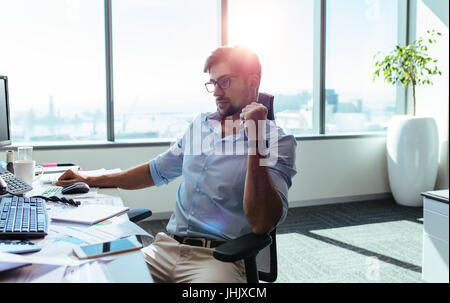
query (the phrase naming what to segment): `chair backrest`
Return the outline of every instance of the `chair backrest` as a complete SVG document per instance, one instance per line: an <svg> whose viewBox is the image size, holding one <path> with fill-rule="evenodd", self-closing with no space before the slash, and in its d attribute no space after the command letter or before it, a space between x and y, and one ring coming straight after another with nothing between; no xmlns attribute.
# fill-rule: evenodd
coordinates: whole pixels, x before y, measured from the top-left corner
<svg viewBox="0 0 450 303"><path fill-rule="evenodd" d="M258 271L259 279L268 282L274 282L277 277L277 261L276 238L276 228L270 234L273 243L259 252L256 258L256 260ZM273 108L274 96L266 93L259 93L258 102L266 106L268 110L268 114L267 118L270 120L274 120L274 112Z"/></svg>
<svg viewBox="0 0 450 303"><path fill-rule="evenodd" d="M258 103L265 105L268 110L268 114L267 118L270 120L274 120L274 115L273 106L274 96L266 93L259 93L258 98Z"/></svg>

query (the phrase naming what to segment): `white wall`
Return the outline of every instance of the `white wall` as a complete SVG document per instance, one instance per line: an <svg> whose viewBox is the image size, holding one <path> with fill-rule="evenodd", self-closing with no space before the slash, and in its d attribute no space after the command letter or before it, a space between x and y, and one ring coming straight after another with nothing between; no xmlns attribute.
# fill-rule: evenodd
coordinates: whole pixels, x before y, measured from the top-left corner
<svg viewBox="0 0 450 303"><path fill-rule="evenodd" d="M375 198L387 195L390 190L387 180L385 142L385 137L315 140L298 141L296 165L299 173L294 177L292 186L289 192L289 198L290 206L305 206ZM126 169L147 161L165 151L167 147L139 147L75 149L49 150L35 150L34 157L39 162L59 161L64 162L72 161L77 163L87 170L102 168L119 168ZM149 207L154 213L153 219L167 218L173 210L176 193L181 177L165 186L133 191L121 190L121 194L127 206L132 208L141 207Z"/></svg>
<svg viewBox="0 0 450 303"><path fill-rule="evenodd" d="M435 85L429 86L419 86L416 91L417 109L417 116L429 116L435 118L438 126L440 150L438 176L436 183L436 189L449 189L449 159L448 146L449 134L448 132L449 126L449 31L448 24L449 0L425 0L417 2L417 10L416 37L422 37L426 35L426 31L435 29L443 34L437 39L437 43L433 45L429 49L429 56L438 60L438 68L442 71L442 76L430 78Z"/></svg>

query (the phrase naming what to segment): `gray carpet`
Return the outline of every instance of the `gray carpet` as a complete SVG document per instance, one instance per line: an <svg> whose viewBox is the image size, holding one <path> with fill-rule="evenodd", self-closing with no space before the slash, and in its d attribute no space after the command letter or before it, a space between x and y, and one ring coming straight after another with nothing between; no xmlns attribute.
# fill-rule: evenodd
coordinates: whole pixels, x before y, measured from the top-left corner
<svg viewBox="0 0 450 303"><path fill-rule="evenodd" d="M378 200L374 201L355 202L318 206L290 208L285 221L277 229L278 277L276 283L289 282L331 283L338 282L361 283L401 283L422 282L421 275L423 212L423 208L412 208L400 206L391 200ZM168 220L158 220L139 223L143 228L153 235L160 231L164 231Z"/></svg>

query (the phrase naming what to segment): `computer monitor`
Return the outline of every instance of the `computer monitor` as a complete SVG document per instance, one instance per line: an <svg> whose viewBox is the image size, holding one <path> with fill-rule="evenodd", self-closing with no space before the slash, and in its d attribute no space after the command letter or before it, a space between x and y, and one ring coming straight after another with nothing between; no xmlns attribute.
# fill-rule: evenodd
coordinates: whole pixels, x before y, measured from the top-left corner
<svg viewBox="0 0 450 303"><path fill-rule="evenodd" d="M2 146L11 145L10 122L9 108L8 91L8 80L7 76L0 76L0 147Z"/></svg>

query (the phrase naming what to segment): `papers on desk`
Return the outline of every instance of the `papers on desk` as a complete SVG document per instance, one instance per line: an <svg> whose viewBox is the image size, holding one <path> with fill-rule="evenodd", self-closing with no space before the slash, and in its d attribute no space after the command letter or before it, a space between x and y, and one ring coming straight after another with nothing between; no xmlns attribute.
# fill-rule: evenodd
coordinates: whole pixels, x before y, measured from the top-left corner
<svg viewBox="0 0 450 303"><path fill-rule="evenodd" d="M129 209L128 207L114 206L109 205L93 204L87 204L89 205L84 205L62 212L52 215L51 216L52 221L60 222L64 222L84 224L92 225L116 216L126 213Z"/></svg>
<svg viewBox="0 0 450 303"><path fill-rule="evenodd" d="M77 260L63 256L64 257L48 257L37 255L32 255L28 256L24 255L19 255L10 253L6 253L0 252L0 264L4 265L9 263L16 264L36 264L57 265L59 266L64 265L75 266L81 263Z"/></svg>
<svg viewBox="0 0 450 303"><path fill-rule="evenodd" d="M0 272L6 270L33 264L39 264L41 267L36 268L44 273L25 270L26 276L21 276L17 282L25 282L29 281L36 282L81 282L99 282L103 283L108 281L105 271L101 267L102 263L112 262L113 258L100 258L88 260L80 260L66 256L54 257L56 256L44 256L37 254L29 256L18 255L0 252ZM93 272L96 274L91 274Z"/></svg>
<svg viewBox="0 0 450 303"><path fill-rule="evenodd" d="M62 173L69 169L71 169L75 171L78 171L80 167L77 165L73 165L75 166L61 166L47 167L43 167L43 173L46 174Z"/></svg>
<svg viewBox="0 0 450 303"><path fill-rule="evenodd" d="M106 267L109 262L119 257L121 255L98 258L90 260L78 260L73 254L73 248L80 245L99 243L135 235L153 238L148 233L136 224L130 221L126 215L118 215L93 225L74 223L68 223L52 220L49 226L49 234L44 238L32 241L41 248L40 252L24 255L17 255L5 253L0 254L0 272L5 270L22 267L12 271L6 275L0 276L0 282L106 282L111 281L108 277L109 273ZM82 205L77 208L59 203L47 202L48 217L57 217L65 213L83 209L83 212L91 210L93 214L106 207L122 208L128 210L123 204L118 193L117 189L103 189L91 197L84 197L80 200ZM33 184L34 192L29 195L38 195L44 192L48 186L37 181ZM102 174L107 170L96 170L93 174ZM110 216L102 216L102 219ZM48 176L43 174L42 178Z"/></svg>
<svg viewBox="0 0 450 303"><path fill-rule="evenodd" d="M121 169L119 168L107 170L103 168L101 169L86 171L79 171L78 173L83 176L87 177L88 176L97 176L109 174L121 172Z"/></svg>
<svg viewBox="0 0 450 303"><path fill-rule="evenodd" d="M51 167L45 169L54 169L54 171L50 172L50 171L45 173L40 179L43 184L55 184L60 176L69 168L67 167ZM78 171L79 174L85 177L90 176L97 176L121 172L121 168L118 168L107 170L103 168L101 169L86 171ZM78 167L75 169L73 170L78 170ZM63 170L60 169L63 168Z"/></svg>

